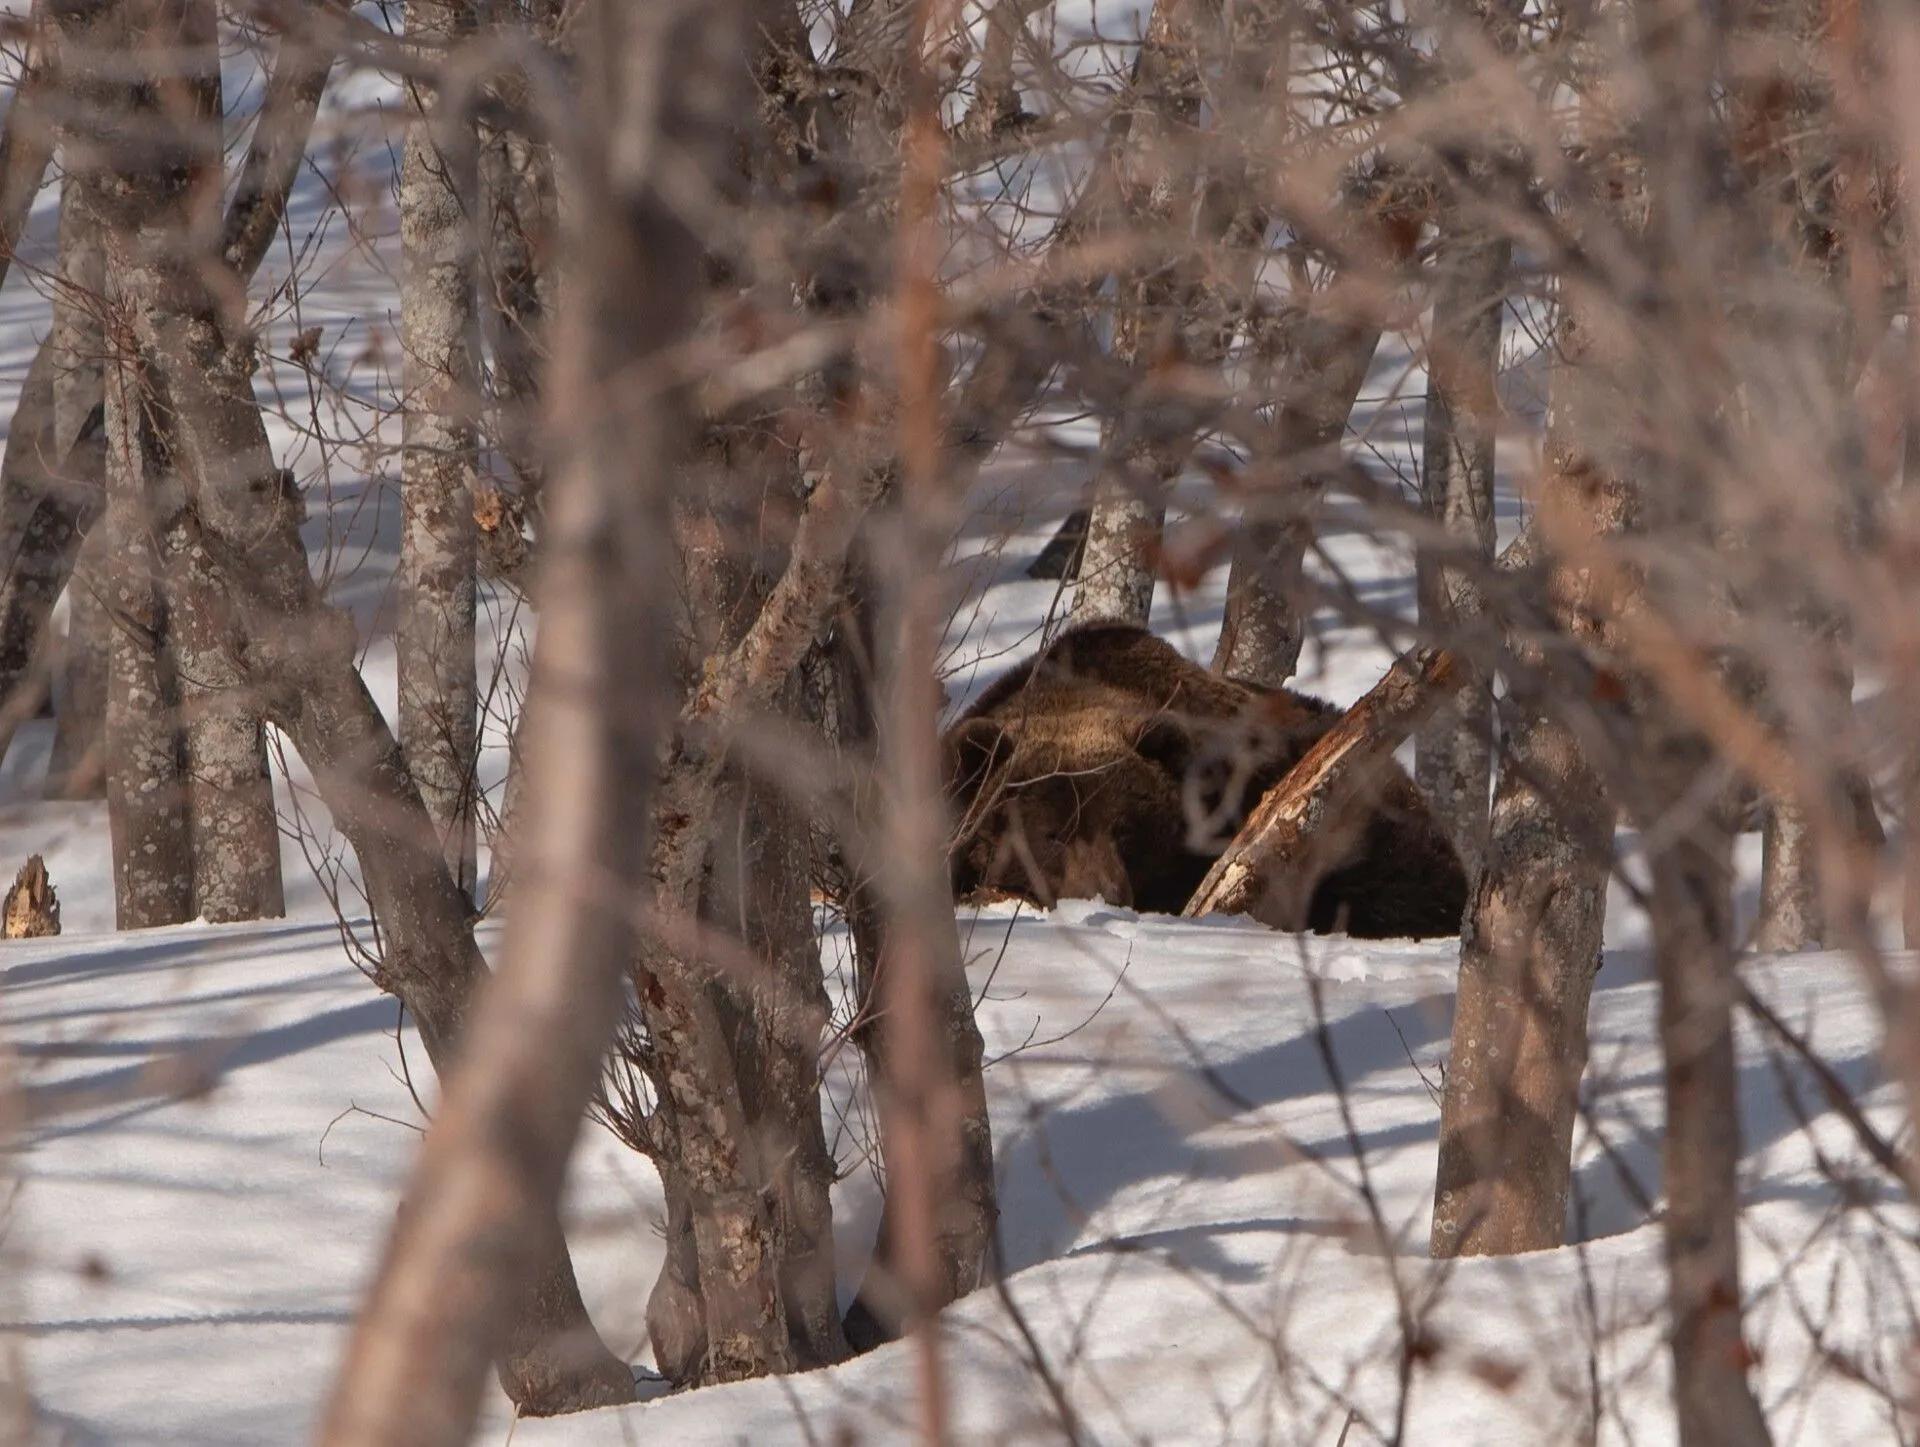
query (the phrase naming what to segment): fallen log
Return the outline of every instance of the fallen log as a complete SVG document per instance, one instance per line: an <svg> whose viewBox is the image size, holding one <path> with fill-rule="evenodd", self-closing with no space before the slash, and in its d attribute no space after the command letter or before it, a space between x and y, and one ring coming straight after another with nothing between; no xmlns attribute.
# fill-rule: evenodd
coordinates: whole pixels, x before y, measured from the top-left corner
<svg viewBox="0 0 1920 1447"><path fill-rule="evenodd" d="M1398 661L1385 677L1355 704L1260 801L1182 911L1184 918L1217 913L1247 914L1277 929L1304 929L1313 892L1322 875L1339 864L1369 791L1376 788L1392 752L1445 699L1461 668L1449 651L1423 648Z"/></svg>

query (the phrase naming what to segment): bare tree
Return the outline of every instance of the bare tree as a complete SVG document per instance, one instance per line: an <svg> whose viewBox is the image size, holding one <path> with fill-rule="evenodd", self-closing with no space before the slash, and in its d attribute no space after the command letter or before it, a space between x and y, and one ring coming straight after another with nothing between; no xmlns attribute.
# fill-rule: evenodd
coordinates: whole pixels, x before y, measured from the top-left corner
<svg viewBox="0 0 1920 1447"><path fill-rule="evenodd" d="M116 54L137 54L148 71L118 65L96 97L99 153L116 178L107 231L109 268L148 379L166 404L174 473L184 485L161 529L191 528L210 566L231 646L269 720L285 732L313 773L323 801L355 852L382 935L375 980L405 1003L442 1078L453 1071L486 967L473 941L469 903L446 871L434 831L390 732L356 671L352 621L324 606L298 533L299 500L273 458L242 350L230 345L223 326L222 291L202 254L183 239L219 235L216 226L195 231L196 181L218 136L195 112L167 108L177 51L163 42L192 34L193 10L186 0L120 0L101 15ZM629 1397L632 1377L596 1338L582 1305L552 1197L534 1200L516 1238L531 1286L513 1280L480 1360L498 1343L503 1384L524 1411L546 1412Z"/></svg>

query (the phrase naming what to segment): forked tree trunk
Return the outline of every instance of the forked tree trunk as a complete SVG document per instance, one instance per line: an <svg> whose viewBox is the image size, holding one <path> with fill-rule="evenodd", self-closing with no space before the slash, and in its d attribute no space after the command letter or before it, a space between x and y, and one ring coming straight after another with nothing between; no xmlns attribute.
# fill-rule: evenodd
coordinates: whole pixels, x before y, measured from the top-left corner
<svg viewBox="0 0 1920 1447"><path fill-rule="evenodd" d="M298 533L298 498L274 461L249 378L229 348L203 261L179 243L192 232L189 181L207 133L176 129L153 87L124 74L106 112L119 126L139 130L143 165L120 158L119 190L108 233L110 263L147 368L162 381L171 410L176 467L187 488L185 525L195 526L242 639L248 681L311 769L321 796L360 863L383 941L378 983L404 1002L442 1079L452 1070L486 966L473 941L468 903L444 867L435 833L392 735L355 669L356 642L351 621L323 605ZM481 1358L500 1342L502 1383L522 1410L534 1414L630 1399L632 1376L599 1342L584 1311L558 1224L554 1198L531 1203L515 1242L526 1261ZM168 27L181 23L175 3L126 4L111 9L110 21ZM121 43L116 53L165 58L166 45ZM578 1085L583 1104L592 1070L587 1066Z"/></svg>
<svg viewBox="0 0 1920 1447"><path fill-rule="evenodd" d="M408 764L441 837L449 867L470 898L476 888L476 782L478 691L475 642L476 554L473 483L477 464L475 413L479 398L472 230L480 197L459 195L450 161L437 147L423 89L417 81L411 88L413 116L404 149L399 198L403 266L401 332L404 392L399 622L396 631L400 736ZM447 45L471 27L468 0L408 0L407 35L425 44Z"/></svg>
<svg viewBox="0 0 1920 1447"><path fill-rule="evenodd" d="M151 489L155 464L144 423L140 381L133 358L119 356L109 365L105 385L108 494L106 524L109 607L113 622L108 643L108 690L105 720L107 799L114 875L116 927L123 930L184 922L192 917L192 852L187 817L186 780L181 756L177 689L168 642L168 616L159 588Z"/></svg>
<svg viewBox="0 0 1920 1447"><path fill-rule="evenodd" d="M52 608L72 575L81 543L104 505L104 460L68 460L73 446L93 449L104 459L100 414L85 421L78 437L54 437L51 413L51 342L38 351L18 401L0 473L0 553L14 560L0 579L0 742L11 738ZM234 271L224 288L224 301L244 305L246 284L263 259L301 161L325 71L309 49L292 40L282 45L263 111L223 233L223 249ZM68 68L61 83L73 97L91 96L74 115L95 120L112 114L112 102L88 64L113 50L91 36L90 26L118 24L113 13L76 10L61 17L62 34L83 62ZM8 151L1 185L7 209L18 203L22 225L46 162L31 162L29 151ZM19 134L38 146L44 115ZM26 127L34 112L9 110L9 135L16 115ZM11 254L0 252L0 277ZM85 108L105 100L97 113Z"/></svg>
<svg viewBox="0 0 1920 1447"><path fill-rule="evenodd" d="M1421 482L1426 509L1454 545L1484 565L1493 559L1495 452L1500 412L1496 383L1510 246L1503 240L1474 240L1458 233L1442 246L1428 350ZM1449 833L1470 881L1478 880L1488 843L1492 737L1491 695L1486 676L1467 663L1460 688L1415 737L1415 778L1433 813ZM1417 560L1417 590L1423 636L1440 646L1449 646L1451 629L1482 612L1480 589L1470 568L1449 566L1424 549Z"/></svg>
<svg viewBox="0 0 1920 1447"><path fill-rule="evenodd" d="M194 913L216 923L279 917L285 913L278 826L259 697L244 684L229 614L206 552L182 510L170 510L155 531L177 693L193 862ZM187 0L179 12L190 43L178 52L199 120L209 134L218 134L225 112L217 46L217 13L210 0ZM154 495L171 501L185 498L185 483L175 473L172 411L162 374L148 377L147 420L155 435ZM221 152L202 143L190 174L191 205L210 222L218 203L223 175ZM271 132L277 117L267 113L261 123Z"/></svg>

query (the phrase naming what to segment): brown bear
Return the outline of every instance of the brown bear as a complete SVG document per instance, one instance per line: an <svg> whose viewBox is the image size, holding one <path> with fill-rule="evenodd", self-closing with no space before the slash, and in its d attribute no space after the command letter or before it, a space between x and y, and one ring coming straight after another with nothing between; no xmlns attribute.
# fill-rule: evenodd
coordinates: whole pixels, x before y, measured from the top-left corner
<svg viewBox="0 0 1920 1447"><path fill-rule="evenodd" d="M1141 627L1098 622L1069 629L1038 655L994 682L944 734L945 784L956 822L950 865L957 897L996 892L1021 896L1045 907L1060 898L1093 897L1150 912L1179 913L1255 804L1341 716L1330 704L1286 690L1271 690L1211 674ZM1308 928L1368 938L1423 938L1457 934L1468 888L1459 857L1410 778L1395 765L1373 791L1370 808L1339 841L1325 841L1330 857L1309 901Z"/></svg>

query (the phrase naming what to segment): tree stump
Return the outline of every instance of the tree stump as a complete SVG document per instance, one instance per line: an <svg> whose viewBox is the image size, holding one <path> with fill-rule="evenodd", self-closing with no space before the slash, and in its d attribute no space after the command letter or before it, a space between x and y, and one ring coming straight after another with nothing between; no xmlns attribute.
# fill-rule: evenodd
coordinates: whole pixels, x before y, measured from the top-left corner
<svg viewBox="0 0 1920 1447"><path fill-rule="evenodd" d="M36 853L27 860L7 894L0 912L0 935L7 939L49 937L61 934L59 903L42 857Z"/></svg>

